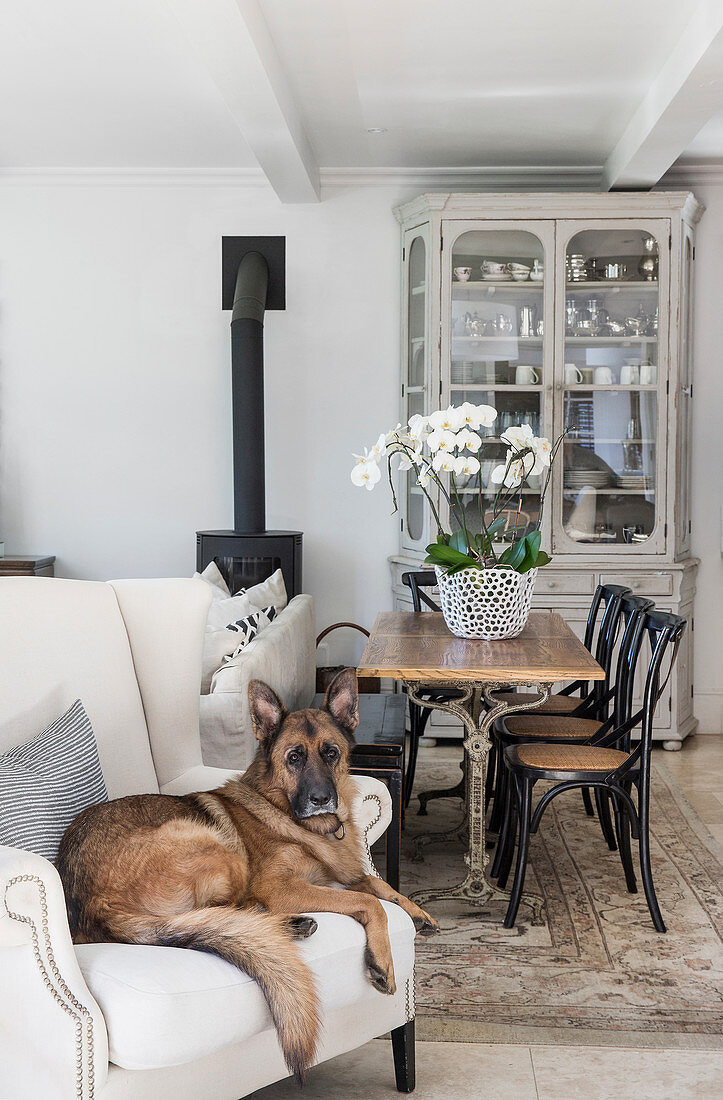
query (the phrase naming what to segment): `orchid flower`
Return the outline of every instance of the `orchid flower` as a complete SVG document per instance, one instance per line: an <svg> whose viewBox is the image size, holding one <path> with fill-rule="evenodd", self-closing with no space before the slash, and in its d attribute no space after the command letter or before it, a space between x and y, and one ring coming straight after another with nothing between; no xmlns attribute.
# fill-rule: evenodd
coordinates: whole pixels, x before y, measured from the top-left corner
<svg viewBox="0 0 723 1100"><path fill-rule="evenodd" d="M458 443L454 432L448 429L440 428L432 431L427 440L430 451L434 452L445 451L452 451Z"/></svg>
<svg viewBox="0 0 723 1100"><path fill-rule="evenodd" d="M476 453L480 448L482 444L482 439L476 432L472 431L467 428L463 428L456 436L456 445L460 451L465 448L468 450Z"/></svg>
<svg viewBox="0 0 723 1100"><path fill-rule="evenodd" d="M480 468L480 462L472 455L456 457L454 470L455 476L468 478L473 476L479 472Z"/></svg>
<svg viewBox="0 0 723 1100"><path fill-rule="evenodd" d="M359 487L364 486L367 490L371 491L376 483L381 479L381 473L376 462L372 461L363 461L356 464L351 471L351 479L353 484Z"/></svg>
<svg viewBox="0 0 723 1100"><path fill-rule="evenodd" d="M429 418L430 427L435 431L446 431L454 433L463 427L463 419L460 409L450 405L446 410L437 411L431 414Z"/></svg>
<svg viewBox="0 0 723 1100"><path fill-rule="evenodd" d="M410 437L414 440L422 439L428 429L429 422L427 417L421 415L416 413L410 417L408 425L409 433Z"/></svg>
<svg viewBox="0 0 723 1100"><path fill-rule="evenodd" d="M456 458L448 451L440 450L434 457L432 464L432 469L436 472L449 472L454 473L456 469Z"/></svg>

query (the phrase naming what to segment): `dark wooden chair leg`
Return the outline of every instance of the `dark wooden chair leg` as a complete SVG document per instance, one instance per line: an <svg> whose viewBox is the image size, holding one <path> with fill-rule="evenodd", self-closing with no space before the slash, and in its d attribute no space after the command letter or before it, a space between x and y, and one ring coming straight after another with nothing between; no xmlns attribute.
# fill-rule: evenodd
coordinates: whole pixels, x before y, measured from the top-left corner
<svg viewBox="0 0 723 1100"><path fill-rule="evenodd" d="M506 888L513 861L519 816L519 809L515 789L515 778L508 775L506 796L507 804L507 814L504 827L505 835L505 840L502 853L497 884L500 889Z"/></svg>
<svg viewBox="0 0 723 1100"><path fill-rule="evenodd" d="M498 843L491 871L491 877L498 878L504 862L504 856L508 835L508 831L511 826L511 813L512 807L508 803L508 799L513 798L510 788L511 780L507 769L502 760L499 765L502 773L499 777L495 808L499 805ZM492 832L492 826L490 822L490 829Z"/></svg>
<svg viewBox="0 0 723 1100"><path fill-rule="evenodd" d="M514 880L509 904L504 923L504 928L513 928L516 919L524 885L528 853L531 815L531 804L533 783L531 779L515 777L518 796L519 837L517 861Z"/></svg>
<svg viewBox="0 0 723 1100"><path fill-rule="evenodd" d="M629 817L620 799L614 799L615 817L615 829L620 856L625 876L628 893L637 893L637 886L631 851L631 845L630 838L631 834Z"/></svg>
<svg viewBox="0 0 723 1100"><path fill-rule="evenodd" d="M409 755L404 782L404 804L405 808L409 806L413 788L418 754L419 743L424 731L423 713L421 708L410 702L409 706L410 718L410 738Z"/></svg>
<svg viewBox="0 0 723 1100"><path fill-rule="evenodd" d="M392 801L392 819L386 834L386 880L393 889L399 891L401 847L401 836L403 809L402 798L402 774L400 769L390 772L388 779L388 787Z"/></svg>
<svg viewBox="0 0 723 1100"><path fill-rule="evenodd" d="M490 751L487 758L486 765L485 788L485 797L486 805L489 806L495 787L495 780L499 753L497 740L493 739Z"/></svg>
<svg viewBox="0 0 723 1100"><path fill-rule="evenodd" d="M427 809L427 804L430 800L449 797L457 797L464 801L466 792L465 787L465 780L464 775L458 784L452 787L441 789L436 789L420 792L418 796L420 807L416 816L426 816L428 812ZM464 764L461 762L460 766L464 771Z"/></svg>
<svg viewBox="0 0 723 1100"><path fill-rule="evenodd" d="M616 851L617 847L612 822L610 811L610 797L608 793L595 787L595 801L599 819L603 835L611 851Z"/></svg>
<svg viewBox="0 0 723 1100"><path fill-rule="evenodd" d="M410 1093L414 1091L416 1083L415 1056L415 1022L413 1018L411 1021L392 1030L391 1034L395 1073L396 1087L399 1092Z"/></svg>
<svg viewBox="0 0 723 1100"><path fill-rule="evenodd" d="M590 817L594 817L594 809L589 788L582 788L582 799L586 814Z"/></svg>
<svg viewBox="0 0 723 1100"><path fill-rule="evenodd" d="M662 917L653 883L650 855L649 838L649 809L646 798L641 794L639 809L639 847L641 874L645 894L652 920L656 930L661 933L666 933L666 927Z"/></svg>
<svg viewBox="0 0 723 1100"><path fill-rule="evenodd" d="M504 762L504 745L500 742L495 742L496 750L496 756L495 779L492 806L488 827L489 832L499 833L503 825L506 803L507 769Z"/></svg>

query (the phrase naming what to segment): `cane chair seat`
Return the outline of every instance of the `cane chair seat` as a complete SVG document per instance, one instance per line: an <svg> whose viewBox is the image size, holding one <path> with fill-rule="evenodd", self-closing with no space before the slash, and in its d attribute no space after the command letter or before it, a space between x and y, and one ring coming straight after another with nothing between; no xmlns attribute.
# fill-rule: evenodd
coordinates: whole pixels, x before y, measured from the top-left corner
<svg viewBox="0 0 723 1100"><path fill-rule="evenodd" d="M571 715L585 701L578 696L552 695L543 703L535 708L535 714ZM523 692L505 692L495 697L500 698L510 705L520 705L535 698L534 694Z"/></svg>
<svg viewBox="0 0 723 1100"><path fill-rule="evenodd" d="M620 767L628 758L628 754L622 751L609 748L583 745L537 744L527 744L509 747L506 751L510 765L514 768L518 766L552 772L589 773L599 773L606 775Z"/></svg>
<svg viewBox="0 0 723 1100"><path fill-rule="evenodd" d="M505 732L512 737L543 739L554 741L562 740L585 741L591 739L601 727L602 723L594 719L583 719L572 717L526 714L524 715L513 715L504 719Z"/></svg>

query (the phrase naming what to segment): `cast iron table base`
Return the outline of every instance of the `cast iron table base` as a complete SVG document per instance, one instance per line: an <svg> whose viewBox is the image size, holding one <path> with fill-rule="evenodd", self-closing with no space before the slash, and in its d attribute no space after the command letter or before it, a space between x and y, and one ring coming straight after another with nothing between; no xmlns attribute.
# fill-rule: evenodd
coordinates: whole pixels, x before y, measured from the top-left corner
<svg viewBox="0 0 723 1100"><path fill-rule="evenodd" d="M410 897L422 907L431 901L459 900L483 906L496 897L508 904L509 894L487 880L484 872L490 858L486 848L486 831L485 782L487 759L492 745L489 734L492 726L497 719L507 714L533 710L549 699L552 683L509 684L502 682L449 682L448 686L458 688L462 693L461 698L440 702L429 701L418 694L426 685L422 681L406 682L410 699L417 705L449 713L461 721L465 730L464 747L465 754L466 822L452 830L429 835L426 841L460 838L466 826L468 833L468 848L465 858L467 872L463 881L453 887L428 889L416 892ZM517 690L522 687L532 687L538 694L529 702L513 704L495 697L495 693L512 688ZM532 910L532 924L543 924L542 899L524 894L523 900ZM486 711L482 705L483 697L487 704Z"/></svg>

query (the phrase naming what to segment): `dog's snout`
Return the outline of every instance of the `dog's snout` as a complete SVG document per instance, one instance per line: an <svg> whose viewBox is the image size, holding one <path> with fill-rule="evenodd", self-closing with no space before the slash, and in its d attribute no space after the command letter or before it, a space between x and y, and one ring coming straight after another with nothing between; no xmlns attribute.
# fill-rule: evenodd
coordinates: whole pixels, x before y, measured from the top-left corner
<svg viewBox="0 0 723 1100"><path fill-rule="evenodd" d="M324 806L331 800L331 793L324 791L322 792L316 791L309 794L309 799L312 804L316 806Z"/></svg>

